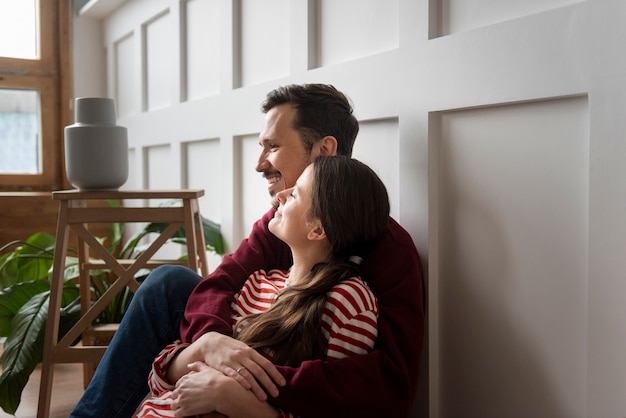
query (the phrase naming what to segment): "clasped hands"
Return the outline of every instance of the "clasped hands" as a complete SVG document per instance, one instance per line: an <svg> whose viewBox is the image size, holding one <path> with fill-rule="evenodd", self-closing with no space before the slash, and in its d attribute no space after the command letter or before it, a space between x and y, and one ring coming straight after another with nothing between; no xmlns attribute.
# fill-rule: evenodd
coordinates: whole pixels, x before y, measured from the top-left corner
<svg viewBox="0 0 626 418"><path fill-rule="evenodd" d="M227 402L232 398L241 400L240 391L251 393L261 402L267 401L267 395L278 396L278 387L286 384L285 379L278 371L271 361L244 343L233 338L214 332L209 332L185 349L173 360L168 372L169 381L177 382L172 394L172 409L178 417L192 416L204 414L208 411L226 410L218 403ZM202 415L209 417L223 416L219 414Z"/></svg>

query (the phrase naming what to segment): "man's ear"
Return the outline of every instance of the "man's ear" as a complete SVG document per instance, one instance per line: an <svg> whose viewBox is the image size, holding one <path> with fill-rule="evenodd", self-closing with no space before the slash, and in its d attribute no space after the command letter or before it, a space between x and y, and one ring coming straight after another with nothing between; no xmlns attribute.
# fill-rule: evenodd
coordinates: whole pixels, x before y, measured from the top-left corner
<svg viewBox="0 0 626 418"><path fill-rule="evenodd" d="M325 136L318 142L319 148L319 155L331 156L335 156L337 153L338 144L337 139L333 136Z"/></svg>

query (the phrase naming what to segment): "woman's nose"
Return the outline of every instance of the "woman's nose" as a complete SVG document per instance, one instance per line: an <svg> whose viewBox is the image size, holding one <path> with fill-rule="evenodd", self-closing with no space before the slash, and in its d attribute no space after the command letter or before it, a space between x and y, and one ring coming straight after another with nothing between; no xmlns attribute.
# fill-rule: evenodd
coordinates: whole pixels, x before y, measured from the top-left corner
<svg viewBox="0 0 626 418"><path fill-rule="evenodd" d="M276 194L276 199L278 200L280 204L284 204L286 202L287 198L287 197L291 192L293 188L289 188L281 191Z"/></svg>

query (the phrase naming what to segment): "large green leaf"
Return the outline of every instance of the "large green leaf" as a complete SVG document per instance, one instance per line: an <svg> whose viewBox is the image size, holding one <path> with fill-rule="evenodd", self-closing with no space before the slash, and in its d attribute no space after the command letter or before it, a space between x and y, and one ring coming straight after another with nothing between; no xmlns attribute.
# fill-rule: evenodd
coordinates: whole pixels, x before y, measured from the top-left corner
<svg viewBox="0 0 626 418"><path fill-rule="evenodd" d="M4 346L4 351L0 359L2 366L2 374L0 378L0 406L7 413L14 414L20 402L22 392L28 381L29 376L43 357L43 342L45 334L45 326L48 314L49 296L49 291L45 291L34 296L22 306L13 319L11 332L6 339ZM62 295L62 305L66 306L76 299L79 294L78 288L71 283L66 283ZM71 325L68 321L68 314L62 315L61 331L60 335L64 335Z"/></svg>
<svg viewBox="0 0 626 418"><path fill-rule="evenodd" d="M3 367L3 371L0 377L0 405L7 413L14 414L20 402L21 395L30 375L38 363L42 360L43 348L43 341L45 330L45 324L48 311L49 291L37 295L24 305L14 319L13 330L5 342L4 351L0 359Z"/></svg>
<svg viewBox="0 0 626 418"><path fill-rule="evenodd" d="M0 259L0 288L5 288L19 282L28 281L47 278L50 269L53 263L53 257L55 241L55 237L47 233L40 232L32 235L25 241L14 241L4 246L0 252L16 246L17 248L11 252L4 255Z"/></svg>
<svg viewBox="0 0 626 418"><path fill-rule="evenodd" d="M36 294L49 290L49 281L46 276L44 279L40 279L21 282L18 282L0 291L0 337L5 337L10 333L12 319L19 310L30 298ZM66 265L64 277L65 282L78 277L78 262L77 257L66 257ZM76 288L76 285L66 283L67 286Z"/></svg>
<svg viewBox="0 0 626 418"><path fill-rule="evenodd" d="M5 337L9 335L11 331L11 324L14 317L25 304L34 296L43 292L50 291L49 281L45 280L37 280L23 283L18 283L0 292L0 336Z"/></svg>
<svg viewBox="0 0 626 418"><path fill-rule="evenodd" d="M11 286L17 282L17 275L18 263L17 256L13 252L2 255L0 258L0 289ZM4 249L8 248L8 246L5 246Z"/></svg>

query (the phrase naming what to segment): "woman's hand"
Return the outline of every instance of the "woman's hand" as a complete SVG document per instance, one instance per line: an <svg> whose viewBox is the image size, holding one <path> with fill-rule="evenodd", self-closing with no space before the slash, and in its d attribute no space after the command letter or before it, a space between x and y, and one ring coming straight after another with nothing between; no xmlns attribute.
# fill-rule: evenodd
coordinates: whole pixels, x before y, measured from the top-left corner
<svg viewBox="0 0 626 418"><path fill-rule="evenodd" d="M204 418L213 418L229 416L262 418L263 417L273 418L280 414L278 410L266 402L259 401L251 391L245 389L236 381L202 362L197 362L188 366L192 370L179 380L172 394L172 409L177 418L192 416Z"/></svg>
<svg viewBox="0 0 626 418"><path fill-rule="evenodd" d="M205 363L229 377L233 378L246 389L251 390L261 402L267 400L267 396L262 387L272 396L278 396L278 389L276 385L282 386L286 383L284 378L270 361L255 350L244 343L235 339L216 332L208 332L201 337L193 344L200 344Z"/></svg>
<svg viewBox="0 0 626 418"><path fill-rule="evenodd" d="M285 379L269 360L242 342L235 339L216 332L210 332L203 335L197 340L179 352L169 365L167 372L167 379L171 382L176 382L189 372L188 365L197 362L202 362L238 382L244 389L249 390L261 401L267 401L267 395L265 391L274 397L278 396L278 386L282 386L286 383Z"/></svg>

